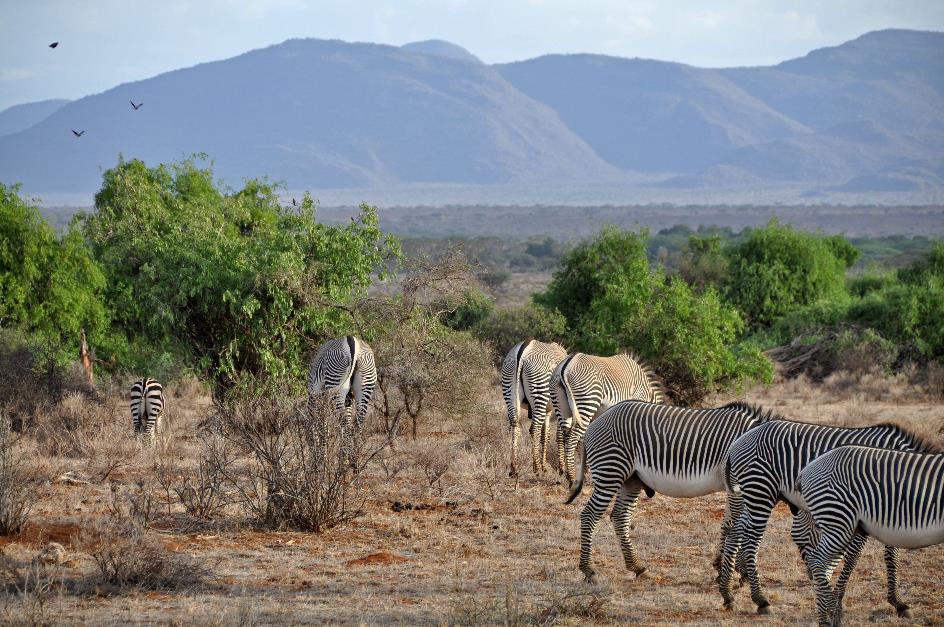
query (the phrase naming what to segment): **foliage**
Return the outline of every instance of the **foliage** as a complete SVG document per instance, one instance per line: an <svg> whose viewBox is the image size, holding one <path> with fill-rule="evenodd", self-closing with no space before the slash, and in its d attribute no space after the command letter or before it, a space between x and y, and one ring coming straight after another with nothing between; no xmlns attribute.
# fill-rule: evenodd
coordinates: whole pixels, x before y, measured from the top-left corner
<svg viewBox="0 0 944 627"><path fill-rule="evenodd" d="M731 271L726 286L728 297L745 316L751 325L769 325L783 315L819 300L840 300L845 297L844 282L845 271L857 258L856 250L841 237L826 237L798 231L772 221L766 227L752 230L743 242L734 245L728 250Z"/></svg>
<svg viewBox="0 0 944 627"><path fill-rule="evenodd" d="M458 305L443 314L443 322L450 328L461 331L467 331L478 325L494 312L494 303L487 295L477 290L470 290Z"/></svg>
<svg viewBox="0 0 944 627"><path fill-rule="evenodd" d="M662 271L651 271L646 256L646 235L606 229L594 239L575 247L553 279L546 292L534 298L537 302L556 308L566 317L572 349L606 356L619 351L631 351L644 359L665 379L677 401L694 404L711 391L750 379L770 380L773 369L755 346L738 344L744 325L736 309L722 302L717 290L709 287L699 294L681 279L667 279Z"/></svg>
<svg viewBox="0 0 944 627"><path fill-rule="evenodd" d="M252 179L238 192L228 193L216 188L210 168L201 168L192 160L149 168L139 160L123 161L105 173L103 187L95 198L96 212L83 218L83 229L108 277L107 297L120 328L130 337L143 338L162 354L176 354L225 389L248 373L277 379L289 374L297 381L303 380L305 352L313 343L346 330L340 306L367 290L374 272L399 252L396 241L382 234L375 209L363 204L358 219L345 226L328 227L316 221L313 201L307 194L298 210L281 207L272 184ZM115 355L123 363L134 363L134 355Z"/></svg>
<svg viewBox="0 0 944 627"><path fill-rule="evenodd" d="M471 332L479 339L490 344L492 351L492 358L495 365L499 365L511 347L526 338L533 338L545 342L566 342L568 336L566 319L557 311L533 304L522 306L496 309L472 328Z"/></svg>
<svg viewBox="0 0 944 627"><path fill-rule="evenodd" d="M86 248L80 232L70 227L62 237L58 236L42 217L38 208L21 198L17 186L7 187L0 183L0 327L17 327L53 348L61 364L78 354L80 330L85 328L92 343L99 345L108 344L109 315L101 297L105 287L105 276Z"/></svg>
<svg viewBox="0 0 944 627"><path fill-rule="evenodd" d="M711 286L719 289L726 282L729 272L729 258L724 254L722 246L723 241L720 235L692 235L689 240L685 251L679 259L678 268L679 276L698 291L702 291Z"/></svg>

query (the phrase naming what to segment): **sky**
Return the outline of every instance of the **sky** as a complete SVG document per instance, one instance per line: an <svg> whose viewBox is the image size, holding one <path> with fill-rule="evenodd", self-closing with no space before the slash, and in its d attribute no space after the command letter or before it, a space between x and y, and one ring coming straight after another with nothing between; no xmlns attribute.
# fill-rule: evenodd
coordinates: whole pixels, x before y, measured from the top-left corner
<svg viewBox="0 0 944 627"><path fill-rule="evenodd" d="M0 108L50 98L76 98L105 90L120 83L147 78L166 71L224 58L298 37L367 41L396 45L431 38L444 39L463 46L488 63L515 61L550 53L586 52L674 61L705 67L765 65L804 55L812 49L839 44L872 30L891 28L944 30L944 0L727 0L449 0L347 1L255 0L151 1L135 0L0 0ZM55 50L47 47L53 40L61 43Z"/></svg>

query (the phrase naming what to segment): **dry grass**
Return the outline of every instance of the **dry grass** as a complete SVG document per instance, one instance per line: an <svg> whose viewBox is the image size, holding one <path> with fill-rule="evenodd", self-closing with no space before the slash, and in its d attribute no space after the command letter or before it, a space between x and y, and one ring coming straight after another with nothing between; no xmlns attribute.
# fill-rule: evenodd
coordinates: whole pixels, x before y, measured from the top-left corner
<svg viewBox="0 0 944 627"><path fill-rule="evenodd" d="M590 490L573 506L563 506L566 491L555 474L507 478L508 443L498 388L478 416L459 421L443 415L424 421L416 442L404 435L367 468L364 516L321 534L257 529L239 506L209 511L179 498L173 487L189 476L193 490L199 489L201 452L206 450L197 425L205 421L211 403L198 385L189 385L173 401L173 438L162 451L126 450L108 438L127 433L127 421L118 401L86 406L68 399L70 415L89 413L78 422L84 435L66 446L50 446L31 434L27 443L39 475L38 501L22 534L0 538L2 553L24 574L39 550L52 539L66 546L67 561L37 575L44 583L19 593L8 575L2 622L263 624L286 622L469 624L741 624L757 620L746 591L739 591L734 611L722 611L711 564L725 498L720 494L693 500L657 497L641 501L632 535L650 573L639 580L626 571L609 522L598 529L594 562L602 585L586 586L577 570L579 511ZM793 418L834 423L868 423L893 420L942 441L944 404L901 377L836 376L819 385L798 379L749 391L745 397ZM143 542L166 557L181 556L209 574L184 586L126 587L120 596L91 594L100 571L81 535L107 522L114 505L112 489L150 502L139 506ZM778 506L760 550L760 568L772 602L771 624L813 621L814 595L799 557L789 540L789 512ZM944 622L940 568L944 547L904 552L900 574L903 595L920 623ZM849 587L845 605L849 624L894 618L884 598L884 568L880 547L869 542ZM170 489L161 488L161 468L168 475ZM106 423L114 418L120 426L110 431Z"/></svg>

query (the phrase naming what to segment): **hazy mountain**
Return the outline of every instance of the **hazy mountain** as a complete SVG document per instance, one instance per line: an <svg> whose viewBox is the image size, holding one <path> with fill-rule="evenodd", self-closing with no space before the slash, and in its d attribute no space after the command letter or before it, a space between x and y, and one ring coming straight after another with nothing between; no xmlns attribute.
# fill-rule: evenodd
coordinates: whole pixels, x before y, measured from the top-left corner
<svg viewBox="0 0 944 627"><path fill-rule="evenodd" d="M944 162L944 33L893 30L877 32L770 67L707 69L666 62L595 55L549 55L522 62L488 66L459 46L435 39L398 47L316 40L292 40L226 60L174 71L71 102L0 139L0 172L5 182L22 181L30 192L91 191L100 186L100 169L113 166L119 153L155 163L202 151L214 158L217 173L235 186L245 177L267 175L294 188L385 187L421 184L591 185L660 180L665 187L700 189L800 185L817 193L944 190L939 163ZM128 100L145 103L139 111L132 111ZM68 129L87 131L78 140Z"/></svg>
<svg viewBox="0 0 944 627"><path fill-rule="evenodd" d="M29 128L36 124L70 101L63 99L51 99L12 106L0 112L0 136L16 133Z"/></svg>
<svg viewBox="0 0 944 627"><path fill-rule="evenodd" d="M421 41L408 43L401 46L401 48L412 52L441 56L457 60L467 61L477 63L481 63L480 59L462 47L447 41L435 39Z"/></svg>
<svg viewBox="0 0 944 627"><path fill-rule="evenodd" d="M445 181L481 184L550 180L593 180L615 172L560 120L555 112L518 91L489 66L380 45L314 40L291 40L272 47L127 84L67 104L35 127L0 139L0 170L7 180L22 181L29 190L54 191L95 190L100 184L100 168L113 166L119 153L155 164L195 152L207 152L215 161L217 174L236 185L245 177L267 175L295 187L334 187ZM139 111L131 110L130 100L144 103ZM68 129L87 131L77 140Z"/></svg>

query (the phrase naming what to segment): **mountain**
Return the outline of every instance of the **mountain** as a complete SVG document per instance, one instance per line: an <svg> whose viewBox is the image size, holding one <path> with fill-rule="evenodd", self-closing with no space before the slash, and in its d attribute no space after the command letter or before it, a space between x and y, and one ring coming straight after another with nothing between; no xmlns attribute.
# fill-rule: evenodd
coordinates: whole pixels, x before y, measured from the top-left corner
<svg viewBox="0 0 944 627"><path fill-rule="evenodd" d="M16 133L29 128L36 124L70 101L63 99L53 99L16 105L0 111L0 136Z"/></svg>
<svg viewBox="0 0 944 627"><path fill-rule="evenodd" d="M461 60L476 63L482 63L480 59L462 47L447 41L435 39L421 41L408 43L401 46L402 49L423 54L437 55L455 60Z"/></svg>
<svg viewBox="0 0 944 627"><path fill-rule="evenodd" d="M170 72L70 102L0 138L0 171L4 182L22 181L29 193L93 191L100 185L100 171L115 164L118 153L157 164L202 151L214 158L217 174L236 187L244 178L267 175L294 188L392 188L426 184L495 185L591 189L594 185L659 186L681 190L791 187L817 194L895 191L944 192L944 33L887 29L771 66L711 69L660 61L587 54L549 55L515 63L487 65L459 46L437 39L395 46L306 39L290 41L229 59ZM128 100L145 103L133 112ZM87 131L78 140L68 129Z"/></svg>
<svg viewBox="0 0 944 627"><path fill-rule="evenodd" d="M113 166L119 153L157 163L204 151L215 160L217 174L234 186L247 177L267 175L293 188L392 185L405 182L452 182L483 184L599 179L616 173L550 109L517 90L490 66L386 46L306 39L292 40L230 59L166 73L147 80L126 84L67 104L33 128L0 139L0 170L8 180L22 181L28 191L90 191L100 187L100 169ZM140 110L132 111L128 100L144 103ZM76 139L68 129L85 130L83 137Z"/></svg>

